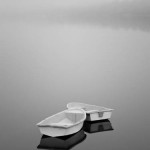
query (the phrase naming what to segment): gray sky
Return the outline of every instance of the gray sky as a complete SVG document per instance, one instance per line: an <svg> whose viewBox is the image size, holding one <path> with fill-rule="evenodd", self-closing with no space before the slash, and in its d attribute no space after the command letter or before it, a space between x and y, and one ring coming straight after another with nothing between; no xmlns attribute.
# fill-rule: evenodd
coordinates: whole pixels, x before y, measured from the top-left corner
<svg viewBox="0 0 150 150"><path fill-rule="evenodd" d="M129 6L127 7L133 6L131 5L136 5L137 7L141 7L141 5L143 5L142 8L144 5L146 6L150 4L150 1L148 0L76 0L72 1L68 0L0 0L0 9L3 10L11 11L11 7L13 10L13 8L28 9L38 9L47 8L62 7L60 8L69 7L85 7L93 5L101 5L105 3L106 4L114 3L114 4L118 5L118 3L123 3L124 5L128 4Z"/></svg>

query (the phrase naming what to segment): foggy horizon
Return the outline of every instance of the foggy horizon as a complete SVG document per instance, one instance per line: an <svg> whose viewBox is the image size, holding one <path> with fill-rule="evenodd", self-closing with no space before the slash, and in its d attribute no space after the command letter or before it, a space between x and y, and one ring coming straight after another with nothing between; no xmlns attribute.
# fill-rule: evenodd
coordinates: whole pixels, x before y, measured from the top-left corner
<svg viewBox="0 0 150 150"><path fill-rule="evenodd" d="M98 1L96 0L93 2L90 0L84 5L83 0L80 4L77 0L73 3L66 1L59 3L61 1L50 1L46 0L41 2L40 0L36 1L33 0L29 2L25 1L19 2L16 0L16 3L7 0L1 3L0 18L3 22L9 19L13 21L24 21L28 22L32 21L32 23L41 23L45 24L48 22L51 24L55 24L59 23L66 24L75 24L84 25L84 24L100 26L106 26L114 28L137 29L145 31L150 31L150 2L147 0L116 0Z"/></svg>

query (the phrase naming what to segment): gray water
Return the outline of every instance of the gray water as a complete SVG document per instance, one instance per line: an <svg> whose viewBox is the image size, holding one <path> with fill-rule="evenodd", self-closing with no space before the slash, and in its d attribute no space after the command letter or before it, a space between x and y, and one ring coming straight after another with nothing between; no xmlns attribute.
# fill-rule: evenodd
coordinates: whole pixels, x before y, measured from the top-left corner
<svg viewBox="0 0 150 150"><path fill-rule="evenodd" d="M93 2L89 0L86 4L85 1L77 1L72 3L67 0L63 1L53 1L43 0L20 1L0 0L0 51L1 55L0 60L1 85L0 96L0 148L5 150L12 149L31 149L36 150L41 138L41 134L35 124L49 116L65 109L68 102L75 101L114 108L113 114L110 120L114 130L110 131L90 134L87 133L87 138L81 143L72 148L73 150L89 149L98 150L96 149L107 150L118 149L127 150L146 149L150 148L149 144L150 134L149 130L150 122L149 116L150 112L150 77L150 10L150 4L147 0L119 1L112 0L106 2L94 0Z"/></svg>

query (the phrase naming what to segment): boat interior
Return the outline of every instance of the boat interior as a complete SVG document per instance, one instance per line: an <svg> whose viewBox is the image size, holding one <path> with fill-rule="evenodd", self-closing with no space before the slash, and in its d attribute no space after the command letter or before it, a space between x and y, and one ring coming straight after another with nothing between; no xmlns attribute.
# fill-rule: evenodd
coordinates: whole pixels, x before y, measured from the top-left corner
<svg viewBox="0 0 150 150"><path fill-rule="evenodd" d="M84 118L84 113L82 111L76 110L72 110L68 111L68 110L61 113L54 115L48 118L47 118L38 124L38 125L43 126L65 126L63 127L71 126L78 122Z"/></svg>
<svg viewBox="0 0 150 150"><path fill-rule="evenodd" d="M111 110L111 109L99 106L90 105L81 103L71 103L67 106L70 108L80 108L88 112L97 111L106 111Z"/></svg>

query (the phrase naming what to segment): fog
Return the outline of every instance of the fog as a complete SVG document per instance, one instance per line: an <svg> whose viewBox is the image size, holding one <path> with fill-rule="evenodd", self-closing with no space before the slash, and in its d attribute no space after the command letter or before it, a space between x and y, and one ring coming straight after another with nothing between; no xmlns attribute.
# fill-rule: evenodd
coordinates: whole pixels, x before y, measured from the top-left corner
<svg viewBox="0 0 150 150"><path fill-rule="evenodd" d="M97 6L96 7L104 5L113 5L114 7L118 7L118 9L122 11L122 9L126 9L126 11L133 9L134 12L134 10L145 11L149 11L148 6L149 8L150 4L149 0L78 0L74 1L66 0L56 0L58 1L50 0L43 0L45 1L37 0L32 0L28 1L24 0L18 1L20 0L12 0L14 1L8 0L0 0L1 5L0 6L1 10L0 11L3 11L8 13L12 11L17 11L19 12L27 10L26 11L32 10L33 11L41 10L44 9L42 10L50 9L48 10L60 8L58 9L64 9L69 8L69 9L82 7L83 9L86 8L93 6Z"/></svg>
<svg viewBox="0 0 150 150"><path fill-rule="evenodd" d="M150 87L150 31L150 0L73 0L0 0L0 78L1 82L0 87L0 101L1 127L0 125L1 141L1 149L14 149L18 150L35 149L40 138L39 130L34 125L46 117L65 109L68 102L77 101L113 108L115 109L111 120L114 127L114 131L110 133L99 134L88 136L87 141L74 149L91 149L90 146L94 145L93 149L97 150L99 147L103 150L118 149L126 150L141 149L148 149L149 143L149 127L150 123L148 119L150 113L149 104L150 95L149 91Z"/></svg>
<svg viewBox="0 0 150 150"><path fill-rule="evenodd" d="M62 1L58 0L58 1L49 0L41 1L42 0L20 1L16 0L12 2L11 0L3 1L1 0L0 11L0 18L2 22L9 20L14 21L26 21L38 23L43 24L48 22L51 24L59 23L68 24L77 24L102 26L106 26L114 28L136 29L141 30L150 31L150 2L147 0L111 0L103 1L105 0L97 1L98 0L90 1L92 0L84 1L85 0L79 1L74 1L72 2L68 0Z"/></svg>

